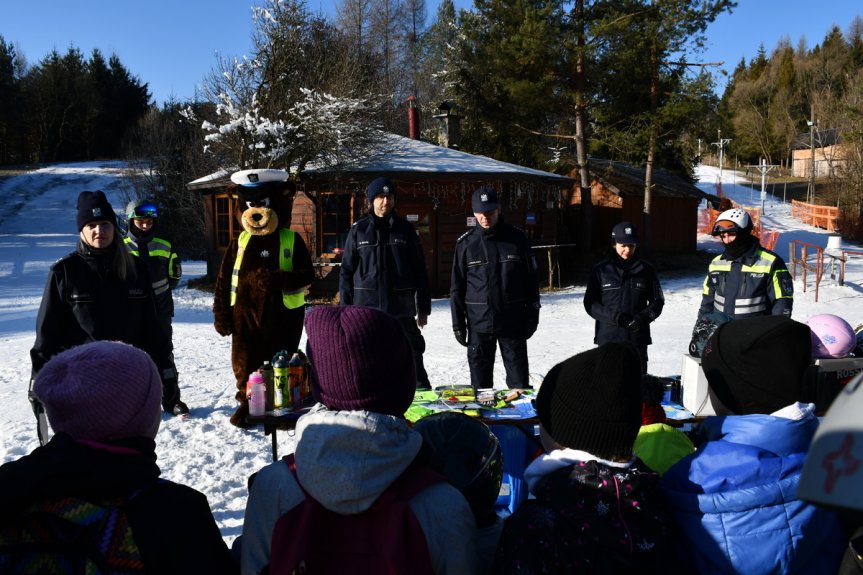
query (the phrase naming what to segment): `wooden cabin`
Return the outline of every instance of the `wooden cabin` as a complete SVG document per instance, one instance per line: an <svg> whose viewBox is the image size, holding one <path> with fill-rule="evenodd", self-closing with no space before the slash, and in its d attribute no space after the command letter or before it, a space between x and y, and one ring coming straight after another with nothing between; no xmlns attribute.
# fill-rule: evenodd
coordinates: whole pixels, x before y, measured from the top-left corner
<svg viewBox="0 0 863 575"><path fill-rule="evenodd" d="M812 174L814 157L815 178L835 177L843 169L846 163L845 156L846 152L836 129L830 129L800 134L794 141L791 148L792 160L792 173L793 177L809 178Z"/></svg>
<svg viewBox="0 0 863 575"><path fill-rule="evenodd" d="M337 292L338 265L350 225L367 212L365 188L375 177L386 176L396 184L396 212L415 226L425 251L426 265L434 298L448 296L455 244L458 237L475 225L471 207L471 192L483 185L493 186L500 195L504 220L524 230L535 246L551 245L568 236L560 218L563 194L573 183L568 177L498 161L387 133L382 140L382 152L370 160L337 170L308 169L301 175L293 205L291 228L302 234L315 262L318 280L312 288L312 297L330 297ZM234 200L229 194L229 172L204 177L189 183L187 188L204 194L207 243L207 270L210 277L216 276L225 250L231 238L239 234L241 227L234 217Z"/></svg>
<svg viewBox="0 0 863 575"><path fill-rule="evenodd" d="M592 209L592 246L597 253L608 248L612 226L622 221L632 221L644 233L644 187L645 169L620 162L590 158L589 163ZM650 250L654 252L675 253L695 252L697 247L698 219L698 208L703 199L714 200L715 196L706 193L693 184L678 176L654 167L651 201L651 227ZM566 208L563 222L570 227L576 226L580 219L581 192L575 185L565 199ZM571 177L577 177L577 173L571 173Z"/></svg>

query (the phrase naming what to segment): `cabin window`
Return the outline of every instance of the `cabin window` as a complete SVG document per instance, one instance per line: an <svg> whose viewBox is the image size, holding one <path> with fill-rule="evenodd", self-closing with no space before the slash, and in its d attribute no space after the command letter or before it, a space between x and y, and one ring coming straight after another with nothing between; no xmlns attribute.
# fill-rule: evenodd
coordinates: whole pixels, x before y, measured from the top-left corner
<svg viewBox="0 0 863 575"><path fill-rule="evenodd" d="M350 210L350 194L322 193L321 198L321 223L322 253L327 254L340 253L343 249L351 223Z"/></svg>
<svg viewBox="0 0 863 575"><path fill-rule="evenodd" d="M233 237L238 234L239 230L234 234L233 217L233 209L231 199L226 195L215 197L215 229L217 246L222 247L227 247Z"/></svg>

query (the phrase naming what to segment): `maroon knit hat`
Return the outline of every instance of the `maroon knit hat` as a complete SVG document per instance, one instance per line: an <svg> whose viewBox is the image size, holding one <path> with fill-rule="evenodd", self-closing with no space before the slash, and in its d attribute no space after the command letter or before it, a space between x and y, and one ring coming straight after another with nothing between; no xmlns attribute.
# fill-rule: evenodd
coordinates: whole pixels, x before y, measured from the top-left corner
<svg viewBox="0 0 863 575"><path fill-rule="evenodd" d="M146 352L127 344L119 342L99 341L81 345L60 353L49 360L38 373L34 386L35 395L43 403L51 426L55 432L64 432L76 439L107 440L135 437L155 438L160 422L160 408L162 385L157 368Z"/></svg>
<svg viewBox="0 0 863 575"><path fill-rule="evenodd" d="M312 389L315 399L331 410L364 410L402 417L413 400L416 382L413 351L398 320L383 311L359 306L320 306L312 309L305 317L305 329L307 336L307 354L312 367Z"/></svg>

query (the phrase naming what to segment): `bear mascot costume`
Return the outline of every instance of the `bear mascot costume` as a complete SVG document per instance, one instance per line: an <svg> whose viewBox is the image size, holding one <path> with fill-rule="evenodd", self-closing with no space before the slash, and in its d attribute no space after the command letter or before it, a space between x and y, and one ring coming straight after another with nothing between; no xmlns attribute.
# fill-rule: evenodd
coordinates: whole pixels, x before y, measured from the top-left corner
<svg viewBox="0 0 863 575"><path fill-rule="evenodd" d="M230 180L236 185L237 215L243 229L239 237L232 239L225 253L216 282L214 298L214 327L221 336L232 335L232 367L236 379L238 408L229 420L237 427L245 427L248 408L246 385L249 375L268 361L280 350L294 351L298 348L303 328L305 300L305 287L313 282L313 268L310 254L300 234L289 229L295 188L286 171L273 169L253 169L233 173Z"/></svg>

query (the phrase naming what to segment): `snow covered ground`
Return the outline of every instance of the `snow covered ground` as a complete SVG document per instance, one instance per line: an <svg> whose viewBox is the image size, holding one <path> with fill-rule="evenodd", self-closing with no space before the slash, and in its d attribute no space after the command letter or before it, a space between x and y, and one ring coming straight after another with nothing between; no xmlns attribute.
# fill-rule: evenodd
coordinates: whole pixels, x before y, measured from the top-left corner
<svg viewBox="0 0 863 575"><path fill-rule="evenodd" d="M0 181L0 406L0 464L25 455L37 446L34 420L26 395L30 370L29 350L33 343L35 319L49 266L75 246L75 201L80 190L103 189L118 210L125 206L122 163L94 162L53 166ZM190 405L193 417L187 421L164 416L157 438L159 464L166 478L195 487L205 493L228 544L241 533L248 475L270 462L270 439L260 430L239 431L227 422L235 406L233 377L230 366L230 339L220 337L212 327L212 295L186 287L185 281L175 293L174 341L183 399ZM542 375L564 358L593 346L593 324L582 306L584 286L574 286L543 296L539 330L529 342L531 372ZM699 304L704 269L690 275L661 279L666 297L665 311L652 326L654 344L649 348L651 374L678 375ZM818 313L836 313L855 326L863 321L863 257L849 261L844 286L826 276L821 283L818 303L811 274L805 294L799 273L795 283L794 319L802 321ZM469 380L465 351L452 337L448 300L434 300L433 311L424 332L427 341L426 364L433 385L467 384ZM790 219L790 205L768 196L763 224L766 228L781 231L775 251L787 259L789 242L796 239L825 247L830 234ZM742 176L725 169L722 175L724 193L745 205L759 206L759 193L739 184ZM704 189L713 192L719 170L703 166L698 172ZM205 274L204 262L184 262L184 280ZM718 251L718 241L706 235L699 237L700 250ZM280 452L291 449L288 432L279 431ZM499 360L494 377L502 388L504 376ZM863 247L845 242L849 250Z"/></svg>

